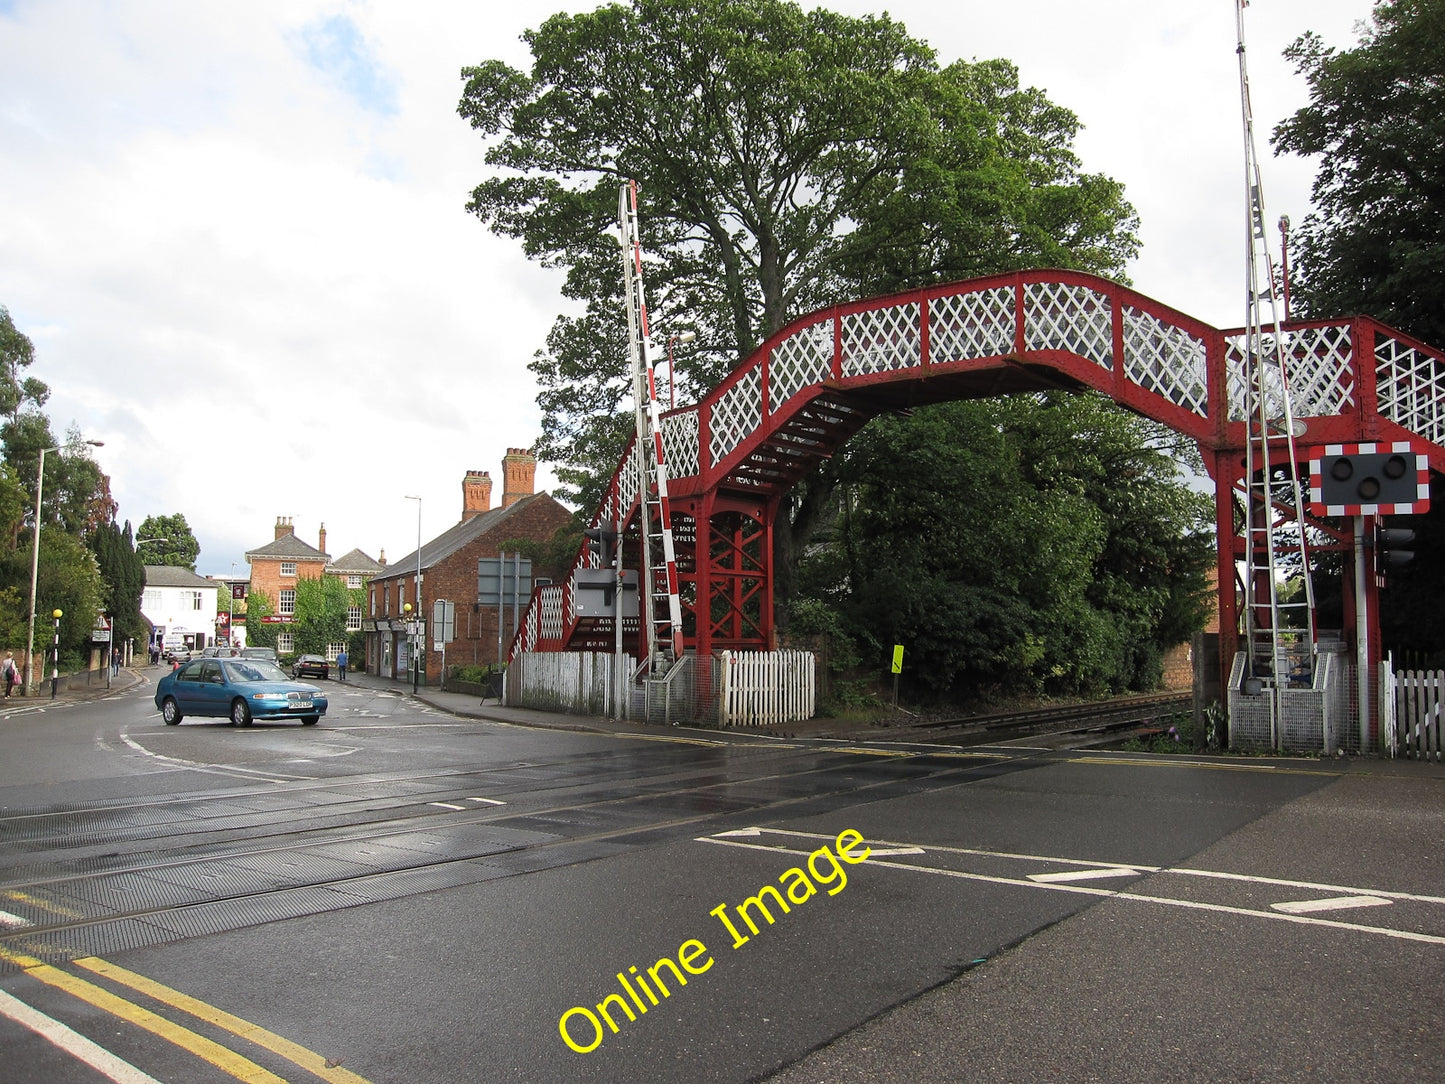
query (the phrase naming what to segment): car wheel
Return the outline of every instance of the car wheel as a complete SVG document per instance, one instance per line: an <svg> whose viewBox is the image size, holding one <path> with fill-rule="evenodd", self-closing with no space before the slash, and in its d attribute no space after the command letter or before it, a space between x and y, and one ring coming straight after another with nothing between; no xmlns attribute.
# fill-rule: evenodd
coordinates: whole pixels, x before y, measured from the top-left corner
<svg viewBox="0 0 1445 1084"><path fill-rule="evenodd" d="M165 724L173 726L179 724L183 717L177 703L174 698L168 697L163 701L162 708L162 713Z"/></svg>
<svg viewBox="0 0 1445 1084"><path fill-rule="evenodd" d="M317 724L319 720L319 716L312 715L303 717L301 721L304 726L313 726Z"/></svg>
<svg viewBox="0 0 1445 1084"><path fill-rule="evenodd" d="M238 698L232 702L230 718L233 725L244 727L250 726L252 721L250 709L244 699Z"/></svg>

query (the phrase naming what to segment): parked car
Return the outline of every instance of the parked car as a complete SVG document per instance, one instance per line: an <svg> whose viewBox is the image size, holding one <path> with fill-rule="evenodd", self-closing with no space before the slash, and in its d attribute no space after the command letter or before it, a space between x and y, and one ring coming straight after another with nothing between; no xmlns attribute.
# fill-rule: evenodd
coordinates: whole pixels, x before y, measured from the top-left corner
<svg viewBox="0 0 1445 1084"><path fill-rule="evenodd" d="M312 654L303 654L296 659L292 666L291 671L293 678L299 678L305 676L318 676L324 680L329 678L330 662L325 657Z"/></svg>
<svg viewBox="0 0 1445 1084"><path fill-rule="evenodd" d="M274 665L279 665L279 661L275 648L263 646L242 648L241 657L252 659L260 659L269 661Z"/></svg>
<svg viewBox="0 0 1445 1084"><path fill-rule="evenodd" d="M227 718L236 726L249 726L254 719L269 720L299 718L303 725L315 725L328 709L328 697L316 686L294 681L276 665L263 659L229 658L197 658L166 675L157 683L154 701L167 725L177 725L188 715Z"/></svg>

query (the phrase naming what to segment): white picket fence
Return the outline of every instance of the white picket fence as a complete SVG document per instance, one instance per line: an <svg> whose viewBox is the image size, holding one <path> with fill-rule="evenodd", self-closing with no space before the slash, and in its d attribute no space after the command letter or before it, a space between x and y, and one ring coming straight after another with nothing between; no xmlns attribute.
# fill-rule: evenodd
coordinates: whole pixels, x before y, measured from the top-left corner
<svg viewBox="0 0 1445 1084"><path fill-rule="evenodd" d="M725 726L766 726L812 718L815 710L815 667L813 653L799 650L781 650L770 652L723 651L719 657L718 690L718 722Z"/></svg>
<svg viewBox="0 0 1445 1084"><path fill-rule="evenodd" d="M1386 713L1385 737L1391 756L1440 761L1445 758L1442 754L1442 739L1445 735L1442 718L1445 714L1445 671L1395 671L1388 657L1381 666L1382 705Z"/></svg>

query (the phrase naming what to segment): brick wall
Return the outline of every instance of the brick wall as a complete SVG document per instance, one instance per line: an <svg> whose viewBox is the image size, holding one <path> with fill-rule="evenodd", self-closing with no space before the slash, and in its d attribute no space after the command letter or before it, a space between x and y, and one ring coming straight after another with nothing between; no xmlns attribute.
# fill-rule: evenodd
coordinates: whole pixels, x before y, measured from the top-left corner
<svg viewBox="0 0 1445 1084"><path fill-rule="evenodd" d="M525 507L517 510L503 523L423 572L422 612L429 620L434 600L445 599L456 603L456 639L447 647L446 658L447 665L489 665L497 662L498 610L495 604L478 610L478 560L500 556L500 543L519 537L543 543L571 520L571 512L545 493ZM396 599L396 578L374 583L374 588L380 591L376 613L372 615L369 598L363 609L364 617L400 617ZM443 653L433 649L429 631L425 655L425 671L429 685L439 682ZM415 573L402 573L403 601L415 603ZM559 578L566 570L533 567L533 577ZM513 616L510 598L507 603L508 632L504 635L504 644L509 641ZM520 598L524 610L530 596Z"/></svg>

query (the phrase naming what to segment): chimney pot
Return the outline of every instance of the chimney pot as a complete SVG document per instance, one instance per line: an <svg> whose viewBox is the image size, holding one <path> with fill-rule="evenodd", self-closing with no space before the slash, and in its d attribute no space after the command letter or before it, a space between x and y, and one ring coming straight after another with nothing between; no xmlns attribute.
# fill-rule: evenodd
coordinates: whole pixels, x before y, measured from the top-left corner
<svg viewBox="0 0 1445 1084"><path fill-rule="evenodd" d="M509 448L503 459L503 469L504 489L501 507L505 509L520 500L533 494L535 484L536 456L525 448Z"/></svg>
<svg viewBox="0 0 1445 1084"><path fill-rule="evenodd" d="M463 480L463 499L462 522L464 523L489 510L492 487L493 484L488 471L468 470Z"/></svg>

